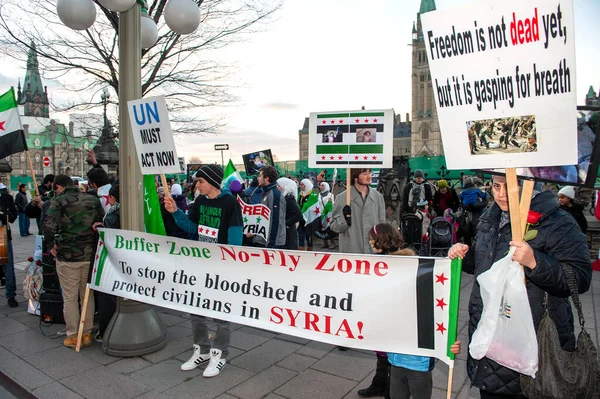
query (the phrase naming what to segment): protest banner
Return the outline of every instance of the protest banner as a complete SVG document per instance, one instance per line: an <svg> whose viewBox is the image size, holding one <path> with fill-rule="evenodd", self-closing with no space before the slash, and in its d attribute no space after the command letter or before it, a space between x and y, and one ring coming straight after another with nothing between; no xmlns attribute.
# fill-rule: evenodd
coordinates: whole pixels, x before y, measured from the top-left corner
<svg viewBox="0 0 600 399"><path fill-rule="evenodd" d="M180 173L180 167L171 129L170 124L169 117L164 96L153 97L130 101L127 103L128 107L132 132L137 151L139 158L142 174L153 174ZM167 187L166 182L163 186Z"/></svg>
<svg viewBox="0 0 600 399"><path fill-rule="evenodd" d="M460 260L351 254L340 254L279 250L205 243L124 230L101 229L90 287L95 290L162 307L211 317L331 344L363 349L386 351L435 357L451 365L454 358L448 348L456 339L460 281Z"/></svg>
<svg viewBox="0 0 600 399"><path fill-rule="evenodd" d="M431 73L431 83L438 115L447 165L450 169L506 168L577 164L577 124L573 116L576 109L576 80L573 5L571 0L515 0L502 2L485 0L450 9L430 12L422 14L422 34Z"/></svg>
<svg viewBox="0 0 600 399"><path fill-rule="evenodd" d="M237 195L237 200L241 207L243 224L243 233L248 235L248 233L260 236L266 241L268 240L270 228L270 217L271 211L268 206L261 204L247 204Z"/></svg>

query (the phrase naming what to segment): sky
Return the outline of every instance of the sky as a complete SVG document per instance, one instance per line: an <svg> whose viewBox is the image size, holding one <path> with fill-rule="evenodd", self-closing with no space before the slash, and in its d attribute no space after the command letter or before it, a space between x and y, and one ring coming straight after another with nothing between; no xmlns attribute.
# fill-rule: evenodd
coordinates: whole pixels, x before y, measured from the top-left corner
<svg viewBox="0 0 600 399"><path fill-rule="evenodd" d="M197 156L204 162L221 162L221 151L214 151L214 144L229 144L231 150L224 153L225 163L230 158L236 163L242 163L242 154L270 148L280 161L298 159L298 133L310 112L361 109L393 109L405 119L406 112L411 113L411 93L412 29L421 0L286 0L275 21L264 27L265 31L248 36L247 41L231 45L211 55L237 66L235 94L241 99L238 105L217 111L225 114L227 125L220 136L180 135L175 137L178 155L185 157ZM577 85L577 103L582 104L591 84L597 93L600 89L600 55L598 40L600 29L597 18L600 13L600 0L574 0ZM4 91L25 75L25 66L0 60L0 90ZM435 0L438 10L468 3L473 0ZM53 85L44 81L50 93ZM68 122L68 118L60 115L61 121Z"/></svg>

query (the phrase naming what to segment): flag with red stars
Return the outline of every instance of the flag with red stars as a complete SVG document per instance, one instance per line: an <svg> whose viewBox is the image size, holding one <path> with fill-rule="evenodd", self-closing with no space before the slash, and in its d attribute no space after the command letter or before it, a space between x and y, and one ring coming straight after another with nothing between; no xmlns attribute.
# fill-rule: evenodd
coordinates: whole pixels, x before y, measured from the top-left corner
<svg viewBox="0 0 600 399"><path fill-rule="evenodd" d="M393 142L393 110L367 111L358 111L311 113L309 127L309 166L316 167L327 165L347 165L347 167L369 167L374 165L382 167L391 167Z"/></svg>

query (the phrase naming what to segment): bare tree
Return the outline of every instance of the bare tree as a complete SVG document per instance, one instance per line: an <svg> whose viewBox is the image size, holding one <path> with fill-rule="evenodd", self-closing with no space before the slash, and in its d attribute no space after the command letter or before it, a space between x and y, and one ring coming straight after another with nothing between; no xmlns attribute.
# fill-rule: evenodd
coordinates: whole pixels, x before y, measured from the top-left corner
<svg viewBox="0 0 600 399"><path fill-rule="evenodd" d="M158 25L159 31L158 41L153 47L142 51L142 95L165 95L174 131L180 133L219 133L223 125L222 120L204 116L207 109L234 104L237 99L230 92L234 70L230 65L222 65L214 60L214 51L233 43L245 40L248 34L261 30L272 18L284 0L194 0L201 9L201 20L199 28L190 35L182 36L170 30L164 22L163 13L167 0L148 0L148 13ZM96 2L100 12L92 27L84 31L73 31L63 25L56 14L56 0L0 0L0 48L3 53L22 63L26 60L29 49L35 43L40 69L46 78L57 80L65 89L77 94L78 100L67 104L51 104L60 111L85 110L99 106L97 92L108 85L118 94L118 13L111 12ZM118 99L110 98L116 104Z"/></svg>

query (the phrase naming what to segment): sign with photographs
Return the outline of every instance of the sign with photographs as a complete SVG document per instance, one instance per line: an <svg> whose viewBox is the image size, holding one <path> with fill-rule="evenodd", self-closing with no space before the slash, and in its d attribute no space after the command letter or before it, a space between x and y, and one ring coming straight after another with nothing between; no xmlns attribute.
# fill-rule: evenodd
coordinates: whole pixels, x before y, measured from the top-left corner
<svg viewBox="0 0 600 399"><path fill-rule="evenodd" d="M310 168L324 167L371 168L392 168L393 136L393 109L385 110L321 112L311 113L309 125L309 154L308 163Z"/></svg>
<svg viewBox="0 0 600 399"><path fill-rule="evenodd" d="M438 114L447 166L451 169L521 167L577 164L577 124L573 116L576 106L575 58L573 5L571 0L512 0L503 2L485 0L447 10L429 12L422 15L422 37L431 72L431 85Z"/></svg>
<svg viewBox="0 0 600 399"><path fill-rule="evenodd" d="M263 168L268 165L274 166L274 162L270 148L266 150L257 151L252 153L244 154L242 156L247 176L251 176L258 175Z"/></svg>

